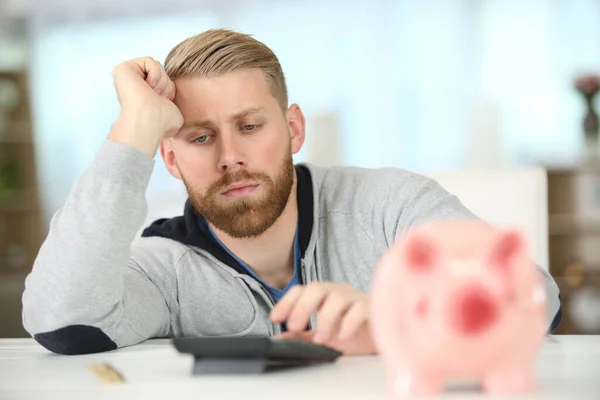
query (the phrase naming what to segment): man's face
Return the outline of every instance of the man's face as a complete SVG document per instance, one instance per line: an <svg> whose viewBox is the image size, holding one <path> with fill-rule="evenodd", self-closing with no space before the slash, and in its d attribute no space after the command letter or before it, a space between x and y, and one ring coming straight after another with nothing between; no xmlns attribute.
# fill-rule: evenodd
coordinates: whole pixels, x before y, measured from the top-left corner
<svg viewBox="0 0 600 400"><path fill-rule="evenodd" d="M239 238L253 237L261 234L278 219L288 202L294 181L292 154L299 151L304 138L304 119L298 106L292 106L285 113L271 93L261 70L242 70L212 78L192 78L177 80L176 85L177 92L175 102L184 117L184 127L171 139L164 139L161 151L171 175L183 180L194 208L213 225L232 237Z"/></svg>

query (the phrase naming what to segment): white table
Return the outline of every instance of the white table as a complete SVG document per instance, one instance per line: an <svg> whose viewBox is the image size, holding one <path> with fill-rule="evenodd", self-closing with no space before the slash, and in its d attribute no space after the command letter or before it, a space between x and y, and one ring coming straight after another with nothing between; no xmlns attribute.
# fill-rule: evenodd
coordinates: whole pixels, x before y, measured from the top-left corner
<svg viewBox="0 0 600 400"><path fill-rule="evenodd" d="M316 400L321 399L383 399L388 397L385 391L384 371L378 357L343 357L333 364L259 375L233 376L191 376L192 360L190 356L178 354L166 340L154 340L135 346L107 353L81 356L62 356L51 354L29 339L0 339L0 399L157 399L166 400L168 396L177 399L240 399ZM539 382L539 391L530 399L600 399L600 336L554 336L547 340L536 362L536 372ZM121 384L105 384L85 367L90 364L108 362L124 375L126 382ZM453 391L445 394L442 398L455 399L486 398L477 392Z"/></svg>

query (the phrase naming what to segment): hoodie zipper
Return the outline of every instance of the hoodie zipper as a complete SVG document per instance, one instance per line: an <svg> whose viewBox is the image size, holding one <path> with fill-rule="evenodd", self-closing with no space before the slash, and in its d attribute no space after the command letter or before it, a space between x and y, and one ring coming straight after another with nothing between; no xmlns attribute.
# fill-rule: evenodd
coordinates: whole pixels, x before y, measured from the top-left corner
<svg viewBox="0 0 600 400"><path fill-rule="evenodd" d="M307 282L306 281L305 264L304 259L301 259L301 283L304 285L306 285Z"/></svg>
<svg viewBox="0 0 600 400"><path fill-rule="evenodd" d="M301 283L302 285L306 285L307 284L305 268L305 263L303 257L301 260ZM312 325L309 317L308 328L308 330L312 330Z"/></svg>

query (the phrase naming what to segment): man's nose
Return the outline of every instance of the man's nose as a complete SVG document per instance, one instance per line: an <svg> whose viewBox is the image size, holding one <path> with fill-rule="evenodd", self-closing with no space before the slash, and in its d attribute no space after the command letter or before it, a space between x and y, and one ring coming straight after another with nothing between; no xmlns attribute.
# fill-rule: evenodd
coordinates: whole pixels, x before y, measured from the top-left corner
<svg viewBox="0 0 600 400"><path fill-rule="evenodd" d="M221 135L219 138L219 150L220 152L218 164L218 168L222 173L240 168L246 168L246 161L238 143L235 138L229 135Z"/></svg>

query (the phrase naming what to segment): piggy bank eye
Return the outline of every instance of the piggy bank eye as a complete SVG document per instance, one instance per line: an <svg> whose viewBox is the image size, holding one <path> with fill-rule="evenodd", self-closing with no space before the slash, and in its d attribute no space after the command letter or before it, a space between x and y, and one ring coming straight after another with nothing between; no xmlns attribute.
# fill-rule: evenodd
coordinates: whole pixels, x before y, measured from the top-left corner
<svg viewBox="0 0 600 400"><path fill-rule="evenodd" d="M428 303L426 299L420 299L417 303L415 309L417 316L422 317L426 316L426 315L428 311Z"/></svg>

